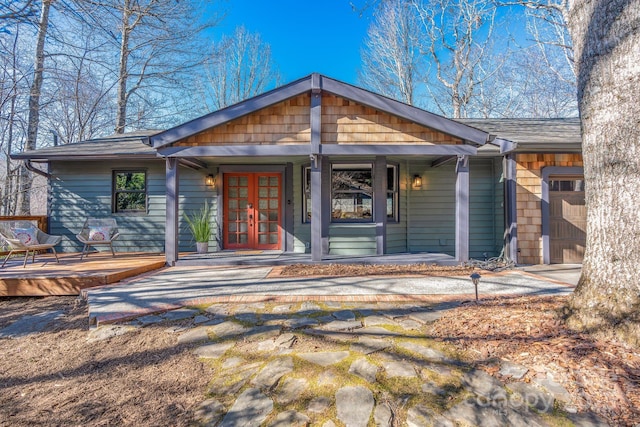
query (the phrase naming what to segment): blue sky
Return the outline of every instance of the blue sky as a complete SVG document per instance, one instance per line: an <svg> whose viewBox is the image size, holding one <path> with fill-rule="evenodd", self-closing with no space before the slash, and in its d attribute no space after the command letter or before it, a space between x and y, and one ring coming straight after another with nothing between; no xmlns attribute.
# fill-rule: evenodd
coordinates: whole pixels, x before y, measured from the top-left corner
<svg viewBox="0 0 640 427"><path fill-rule="evenodd" d="M222 33L231 35L237 26L244 25L248 31L259 33L264 41L270 44L273 58L282 75L282 83L286 83L316 72L350 83L355 84L360 61L360 52L370 20L370 13L362 17L352 9L349 0L322 0L318 1L298 0L231 0L219 4L226 10L226 15L215 32L218 35Z"/></svg>

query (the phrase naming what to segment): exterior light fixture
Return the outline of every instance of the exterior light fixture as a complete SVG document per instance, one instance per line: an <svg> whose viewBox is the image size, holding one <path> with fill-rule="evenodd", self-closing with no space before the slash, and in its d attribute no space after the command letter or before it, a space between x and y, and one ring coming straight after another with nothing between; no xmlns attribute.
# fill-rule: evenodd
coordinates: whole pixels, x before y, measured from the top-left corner
<svg viewBox="0 0 640 427"><path fill-rule="evenodd" d="M205 179L205 183L207 186L211 186L211 187L215 186L215 179L213 175L212 174L208 174Z"/></svg>
<svg viewBox="0 0 640 427"><path fill-rule="evenodd" d="M413 187L418 188L420 188L422 185L422 178L420 175L416 174L413 178Z"/></svg>
<svg viewBox="0 0 640 427"><path fill-rule="evenodd" d="M478 286L481 276L479 273L474 273L470 275L470 277L474 286L475 286L475 293L476 303L478 303Z"/></svg>

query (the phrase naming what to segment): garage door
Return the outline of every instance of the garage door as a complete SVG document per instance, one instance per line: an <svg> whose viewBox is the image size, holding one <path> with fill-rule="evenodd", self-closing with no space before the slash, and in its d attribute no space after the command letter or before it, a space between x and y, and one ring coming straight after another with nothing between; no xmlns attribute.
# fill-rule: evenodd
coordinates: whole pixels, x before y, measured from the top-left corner
<svg viewBox="0 0 640 427"><path fill-rule="evenodd" d="M584 186L584 178L580 176L571 177L564 176L560 177L550 177L549 186L550 222L550 263L581 263L583 258L586 240L586 212Z"/></svg>

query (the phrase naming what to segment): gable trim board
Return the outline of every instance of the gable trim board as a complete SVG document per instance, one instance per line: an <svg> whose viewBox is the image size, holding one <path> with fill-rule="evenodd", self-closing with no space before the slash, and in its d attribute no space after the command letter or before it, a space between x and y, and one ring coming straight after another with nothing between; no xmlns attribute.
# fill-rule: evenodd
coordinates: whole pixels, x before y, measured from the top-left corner
<svg viewBox="0 0 640 427"><path fill-rule="evenodd" d="M52 170L63 174L69 162L101 161L103 168L125 159L157 164L165 158L163 212L153 212L165 218L163 242L168 265L175 264L184 245L182 213L186 206L192 208L203 199L215 201L215 222L221 225L224 200L221 187L225 173L232 171L277 171L282 174L282 250L303 252L308 246L315 262L332 253L357 254L361 253L382 254L401 251L432 251L453 254L459 262L486 253L497 255L506 244L506 255L518 259L519 246L532 247L537 236L545 236L542 226L528 216L533 204L539 211L545 205L534 200L542 183L540 175L522 176L521 158L535 152L548 163L541 163L537 157L526 164L535 169L541 165L567 166L560 149L579 157L580 146L571 135L579 127L574 120L451 120L318 74L314 74L274 90L162 132L153 131L25 152L11 157L63 165ZM370 222L338 223L332 221L332 165L345 162L370 165L372 173L372 214ZM387 222L387 177L385 172L388 164L398 165L397 221ZM311 223L301 220L305 184L301 173L305 165L310 166L310 202L313 207ZM282 137L270 127L283 123L303 138ZM215 175L218 184L213 191L197 181L209 174ZM533 186L526 202L527 213L521 210L522 187ZM411 188L413 174L421 175L425 183L422 189ZM126 232L129 220L116 215ZM74 190L81 199L87 190L79 186ZM535 259L535 251L528 250L528 262ZM234 137L231 132L258 132ZM555 153L548 160L540 151ZM189 166L191 171L179 169L178 165ZM68 173L77 173L81 168L73 167ZM531 141L532 135L544 136ZM299 116L287 116L287 110ZM522 240L518 226L523 227ZM527 137L521 138L518 129Z"/></svg>

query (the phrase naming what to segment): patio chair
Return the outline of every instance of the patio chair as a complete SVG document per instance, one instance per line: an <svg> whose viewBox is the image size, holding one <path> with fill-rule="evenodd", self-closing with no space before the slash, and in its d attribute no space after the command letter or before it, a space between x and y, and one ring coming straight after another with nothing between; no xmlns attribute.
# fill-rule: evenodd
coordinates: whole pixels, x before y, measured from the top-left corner
<svg viewBox="0 0 640 427"><path fill-rule="evenodd" d="M26 267L27 260L31 251L32 257L32 263L35 262L35 256L36 252L51 249L58 264L59 262L55 246L61 242L63 236L53 236L43 232L29 222L12 221L10 222L4 222L0 227L0 238L6 241L9 246L10 251L3 261L1 268L5 266L8 260L14 253L25 252L25 256L22 268Z"/></svg>
<svg viewBox="0 0 640 427"><path fill-rule="evenodd" d="M90 218L85 221L81 232L75 236L80 242L84 244L80 259L82 260L84 256L88 256L90 248L94 246L104 246L108 245L110 248L114 258L115 254L112 243L120 236L117 225L116 220L112 218L104 218L100 219L96 218Z"/></svg>

